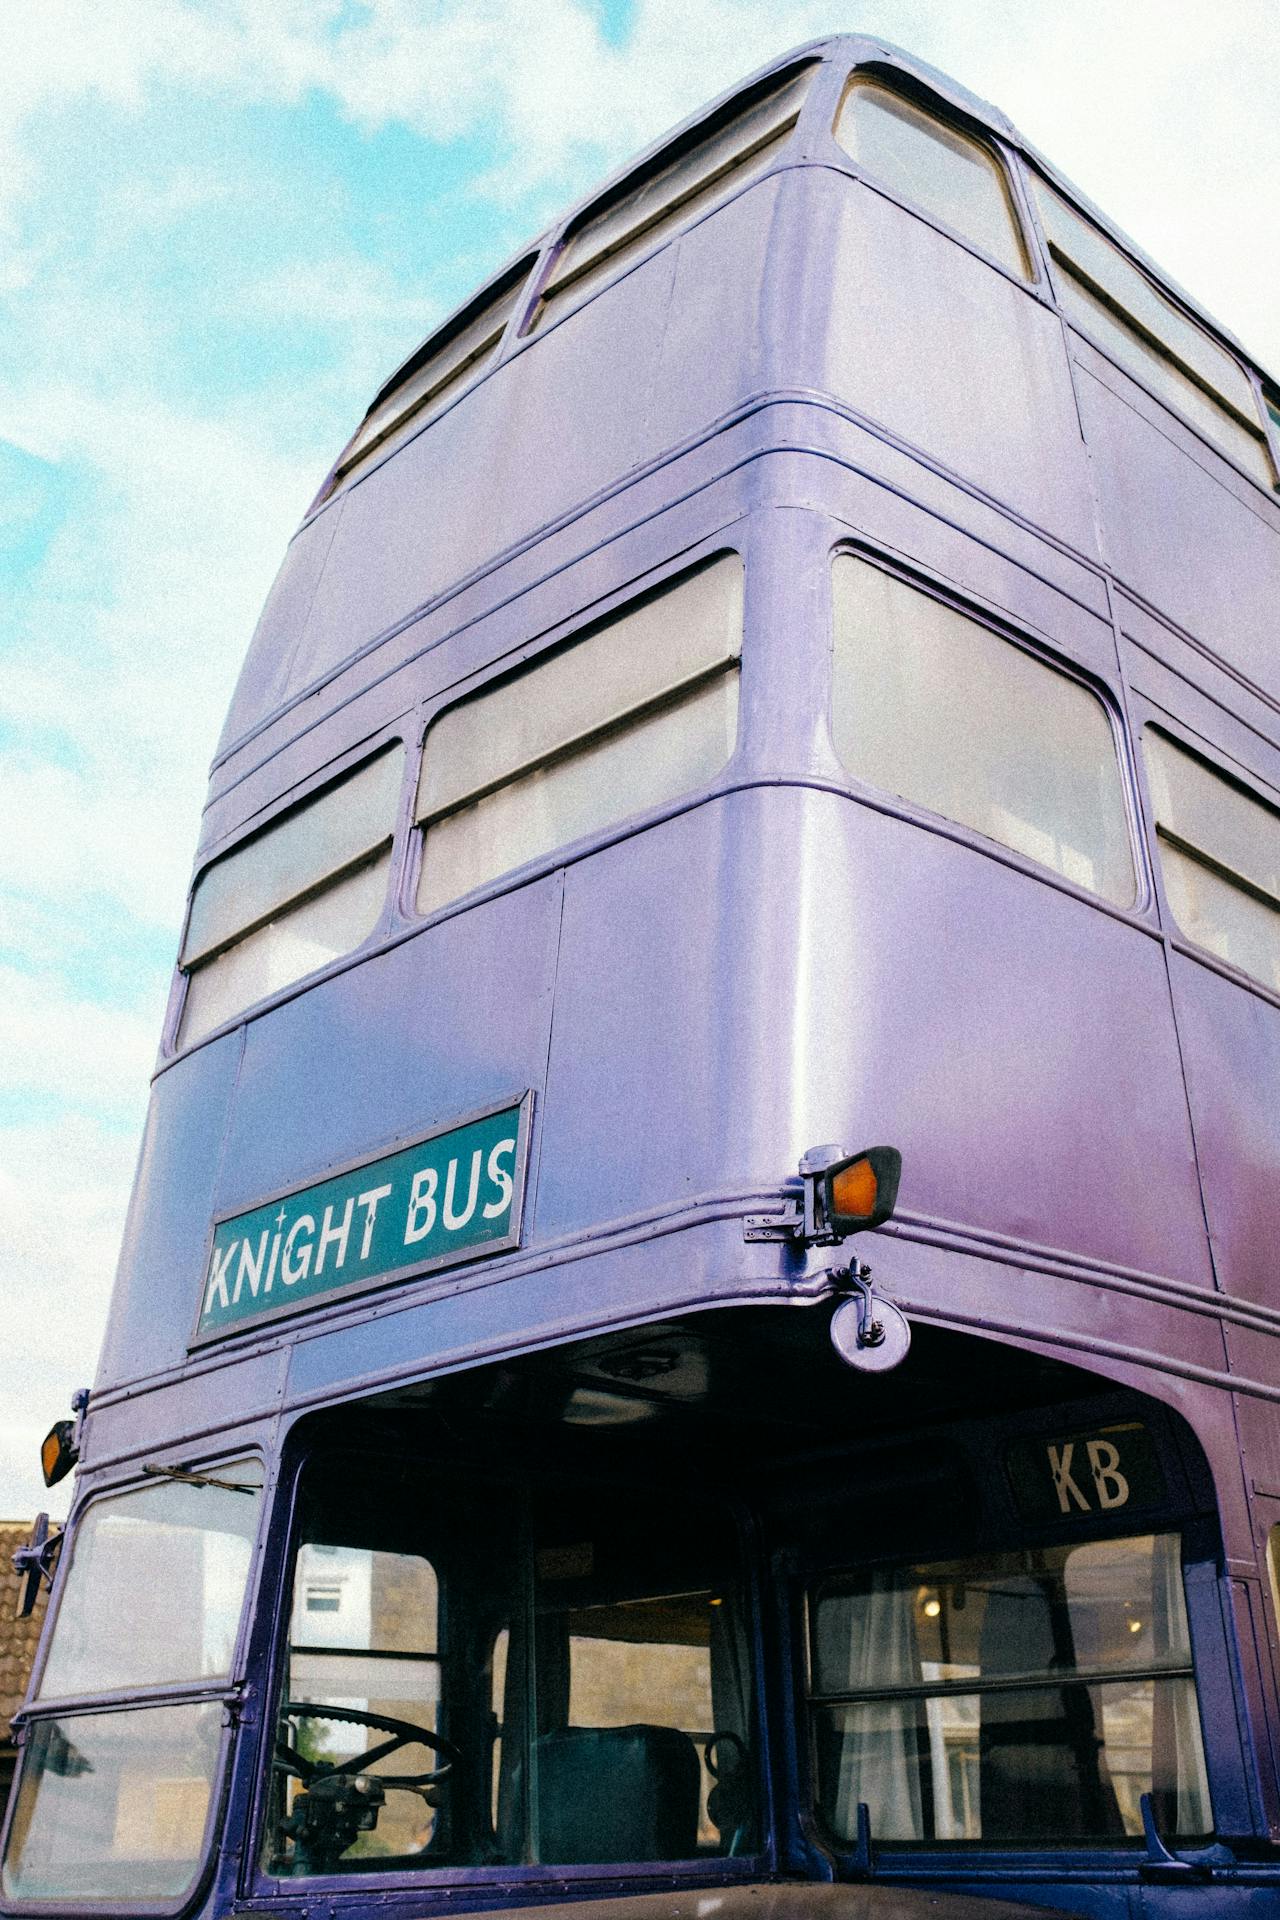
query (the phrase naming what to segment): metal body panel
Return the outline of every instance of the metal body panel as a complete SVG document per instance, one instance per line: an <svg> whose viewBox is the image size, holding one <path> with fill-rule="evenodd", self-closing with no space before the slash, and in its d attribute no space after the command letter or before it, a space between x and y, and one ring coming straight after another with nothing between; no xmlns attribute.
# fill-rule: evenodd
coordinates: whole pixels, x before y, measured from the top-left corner
<svg viewBox="0 0 1280 1920"><path fill-rule="evenodd" d="M1083 368L1077 382L1083 425L1095 473L1103 546L1119 578L1211 650L1248 685L1275 701L1280 699L1280 661L1275 644L1275 608L1280 592L1280 510L1222 459L1147 399L1143 411L1112 389L1123 377L1108 367L1106 382Z"/></svg>

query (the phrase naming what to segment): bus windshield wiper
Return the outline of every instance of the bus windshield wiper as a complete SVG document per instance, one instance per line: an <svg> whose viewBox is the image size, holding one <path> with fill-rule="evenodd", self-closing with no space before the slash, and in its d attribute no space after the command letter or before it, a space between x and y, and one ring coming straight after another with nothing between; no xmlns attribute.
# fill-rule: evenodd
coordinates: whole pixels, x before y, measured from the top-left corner
<svg viewBox="0 0 1280 1920"><path fill-rule="evenodd" d="M145 1463L141 1470L144 1476L172 1480L186 1485L207 1486L223 1490L253 1495L261 1491L257 1485L234 1482L206 1473L196 1472L183 1468L151 1463Z"/></svg>

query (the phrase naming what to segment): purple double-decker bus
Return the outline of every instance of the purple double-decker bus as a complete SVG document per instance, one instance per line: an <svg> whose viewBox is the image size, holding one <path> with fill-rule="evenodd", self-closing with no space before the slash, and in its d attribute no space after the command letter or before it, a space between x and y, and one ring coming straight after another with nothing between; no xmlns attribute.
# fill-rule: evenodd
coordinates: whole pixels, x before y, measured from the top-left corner
<svg viewBox="0 0 1280 1920"><path fill-rule="evenodd" d="M1243 352L985 104L891 47L844 37L789 53L615 176L480 290L381 389L295 536L252 643L218 751L110 1320L91 1402L48 1445L49 1472L79 1461L69 1529L23 1558L29 1588L57 1565L4 1842L5 1912L391 1920L574 1903L582 1920L951 1920L1047 1910L1111 1920L1280 1914L1280 1743L1274 1541L1280 1521L1280 397Z"/></svg>

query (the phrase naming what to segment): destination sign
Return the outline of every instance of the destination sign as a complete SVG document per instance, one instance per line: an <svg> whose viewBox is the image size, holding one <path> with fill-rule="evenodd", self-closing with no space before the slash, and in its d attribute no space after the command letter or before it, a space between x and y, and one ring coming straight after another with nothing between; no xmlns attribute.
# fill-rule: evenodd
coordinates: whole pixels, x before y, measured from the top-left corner
<svg viewBox="0 0 1280 1920"><path fill-rule="evenodd" d="M532 1095L455 1125L215 1222L192 1345L267 1319L519 1244Z"/></svg>
<svg viewBox="0 0 1280 1920"><path fill-rule="evenodd" d="M1130 1422L1063 1436L1015 1441L1009 1449L1007 1461L1015 1496L1025 1519L1039 1521L1115 1514L1132 1508L1143 1509L1162 1504L1168 1499L1165 1479L1152 1437L1143 1424Z"/></svg>

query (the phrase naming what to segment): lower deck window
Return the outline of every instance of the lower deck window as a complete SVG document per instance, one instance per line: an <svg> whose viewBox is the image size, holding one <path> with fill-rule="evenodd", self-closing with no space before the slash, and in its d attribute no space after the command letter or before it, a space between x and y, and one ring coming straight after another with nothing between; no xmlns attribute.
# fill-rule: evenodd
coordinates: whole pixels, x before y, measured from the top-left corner
<svg viewBox="0 0 1280 1920"><path fill-rule="evenodd" d="M1150 1794L1159 1829L1188 1838L1208 1834L1212 1826L1182 1584L1179 1536L1169 1534L994 1553L968 1560L919 1563L830 1579L812 1597L810 1657L812 1741L819 1808L825 1825L839 1841L853 1844L860 1801L868 1806L873 1835L888 1842L980 1841L999 1845L1121 1842L1142 1835L1141 1795Z"/></svg>
<svg viewBox="0 0 1280 1920"><path fill-rule="evenodd" d="M506 1487L400 1489L384 1502L370 1494L368 1477L331 1463L316 1468L306 1489L263 1864L272 1876L547 1864L555 1866L703 1860L752 1851L755 1829L749 1665L732 1530L717 1512L638 1492L561 1486L552 1494Z"/></svg>

